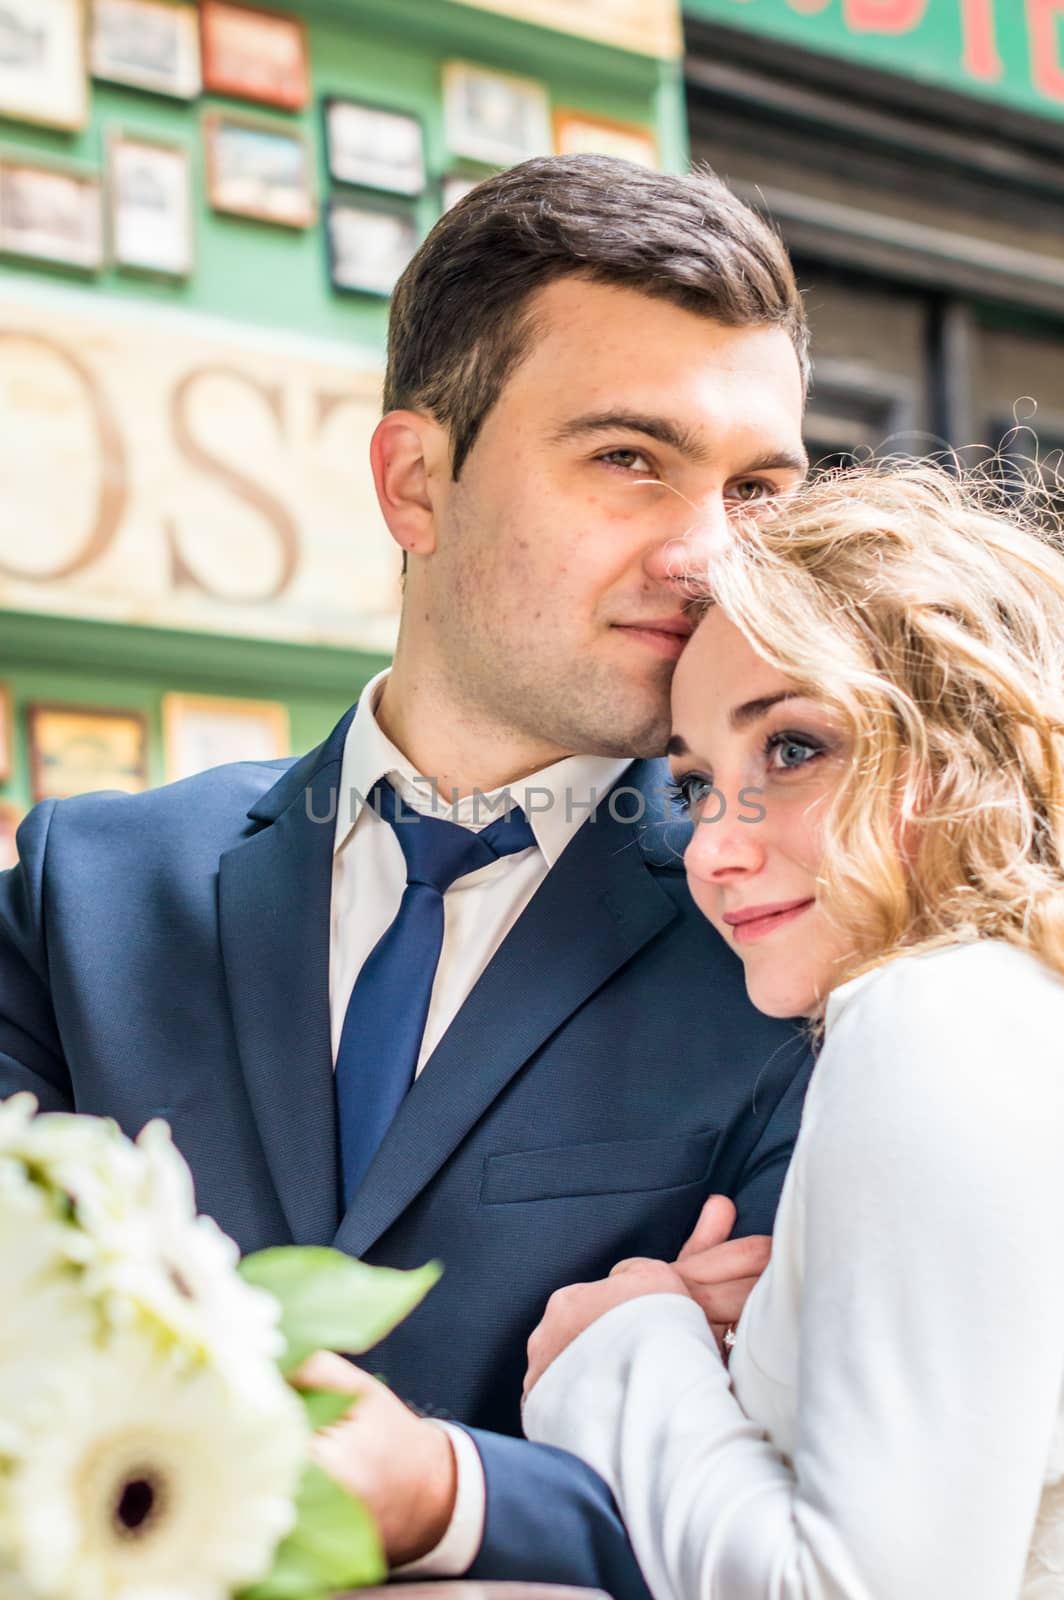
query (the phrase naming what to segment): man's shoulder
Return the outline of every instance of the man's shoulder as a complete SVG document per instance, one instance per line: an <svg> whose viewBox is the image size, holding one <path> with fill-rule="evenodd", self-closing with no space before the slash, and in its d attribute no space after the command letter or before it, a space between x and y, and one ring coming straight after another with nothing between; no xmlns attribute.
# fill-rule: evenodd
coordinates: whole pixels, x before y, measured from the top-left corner
<svg viewBox="0 0 1064 1600"><path fill-rule="evenodd" d="M223 765L134 795L109 790L81 795L57 802L52 824L68 834L137 831L162 825L172 828L192 827L201 830L208 825L239 826L246 822L248 812L277 784L282 775L297 764L297 756L261 762L246 761Z"/></svg>

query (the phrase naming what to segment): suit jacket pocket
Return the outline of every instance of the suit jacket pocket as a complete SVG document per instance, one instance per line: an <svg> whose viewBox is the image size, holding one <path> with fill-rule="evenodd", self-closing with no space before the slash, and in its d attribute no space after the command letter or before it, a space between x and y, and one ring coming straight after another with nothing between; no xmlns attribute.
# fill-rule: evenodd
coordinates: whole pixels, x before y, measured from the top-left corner
<svg viewBox="0 0 1064 1600"><path fill-rule="evenodd" d="M711 1129L689 1134L644 1140L626 1140L493 1155L486 1157L480 1193L481 1204L520 1203L555 1198L661 1191L707 1180L719 1131Z"/></svg>

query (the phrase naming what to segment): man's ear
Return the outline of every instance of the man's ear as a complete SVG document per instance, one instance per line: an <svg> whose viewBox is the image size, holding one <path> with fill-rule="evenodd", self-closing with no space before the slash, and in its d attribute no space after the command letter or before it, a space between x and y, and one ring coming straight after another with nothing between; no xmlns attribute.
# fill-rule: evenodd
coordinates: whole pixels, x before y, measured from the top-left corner
<svg viewBox="0 0 1064 1600"><path fill-rule="evenodd" d="M438 472L441 460L446 461L446 434L439 424L422 413L397 409L385 415L374 431L370 447L370 460L377 495L384 519L394 540L405 552L422 555L433 553L436 536L432 488L433 471Z"/></svg>

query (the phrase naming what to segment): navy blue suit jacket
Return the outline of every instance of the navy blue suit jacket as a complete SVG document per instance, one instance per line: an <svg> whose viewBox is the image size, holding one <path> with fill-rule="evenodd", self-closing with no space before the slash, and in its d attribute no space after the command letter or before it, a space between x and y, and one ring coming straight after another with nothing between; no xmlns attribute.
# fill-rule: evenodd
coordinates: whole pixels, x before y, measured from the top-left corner
<svg viewBox="0 0 1064 1600"><path fill-rule="evenodd" d="M578 832L492 960L406 1098L351 1208L341 1216L328 991L333 804L349 714L323 745L297 763L237 764L140 796L96 795L37 806L20 829L21 866L0 876L0 1096L29 1088L45 1108L111 1115L132 1135L152 1116L166 1118L195 1178L198 1202L246 1252L281 1243L331 1243L368 1261L406 1268L438 1256L446 1273L420 1309L368 1358L404 1399L470 1426L484 1461L488 1488L486 1533L473 1574L597 1585L623 1600L645 1600L645 1588L606 1486L574 1457L517 1439L526 1340L555 1287L605 1275L621 1257L674 1257L710 1192L736 1198L740 1232L768 1232L797 1127L809 1060L793 1028L759 1015L747 1000L740 965L692 905L681 868L684 833L661 809L662 763L638 763Z"/></svg>

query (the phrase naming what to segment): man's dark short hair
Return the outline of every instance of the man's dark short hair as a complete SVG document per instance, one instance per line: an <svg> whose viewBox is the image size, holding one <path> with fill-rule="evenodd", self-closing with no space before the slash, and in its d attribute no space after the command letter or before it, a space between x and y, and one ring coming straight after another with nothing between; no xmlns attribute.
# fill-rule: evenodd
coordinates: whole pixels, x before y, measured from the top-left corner
<svg viewBox="0 0 1064 1600"><path fill-rule="evenodd" d="M706 168L678 177L596 154L531 159L481 183L438 221L400 278L392 300L383 408L426 411L449 430L456 479L485 419L532 342L536 327L527 302L538 289L565 276L630 288L733 327L776 326L789 333L805 379L808 375L808 335L801 298L785 248L777 233Z"/></svg>

